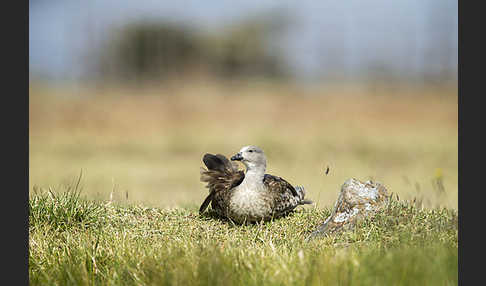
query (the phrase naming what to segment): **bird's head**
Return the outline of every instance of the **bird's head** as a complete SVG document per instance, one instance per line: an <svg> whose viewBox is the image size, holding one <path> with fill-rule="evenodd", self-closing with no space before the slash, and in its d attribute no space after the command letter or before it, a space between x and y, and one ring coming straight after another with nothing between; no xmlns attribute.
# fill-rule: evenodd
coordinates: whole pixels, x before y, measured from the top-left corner
<svg viewBox="0 0 486 286"><path fill-rule="evenodd" d="M265 168L266 166L266 158L264 153L262 149L258 147L249 145L251 146L246 146L242 148L241 149L238 153L231 157L231 160L236 161L240 161L248 168L262 167Z"/></svg>

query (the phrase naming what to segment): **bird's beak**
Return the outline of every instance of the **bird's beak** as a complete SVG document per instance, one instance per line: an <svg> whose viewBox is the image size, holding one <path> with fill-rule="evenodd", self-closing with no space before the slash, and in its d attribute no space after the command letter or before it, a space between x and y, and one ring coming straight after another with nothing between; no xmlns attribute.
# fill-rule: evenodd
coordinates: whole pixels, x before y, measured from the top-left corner
<svg viewBox="0 0 486 286"><path fill-rule="evenodd" d="M241 154L241 152L238 153L230 158L232 159L230 160L235 161L241 161L243 158Z"/></svg>

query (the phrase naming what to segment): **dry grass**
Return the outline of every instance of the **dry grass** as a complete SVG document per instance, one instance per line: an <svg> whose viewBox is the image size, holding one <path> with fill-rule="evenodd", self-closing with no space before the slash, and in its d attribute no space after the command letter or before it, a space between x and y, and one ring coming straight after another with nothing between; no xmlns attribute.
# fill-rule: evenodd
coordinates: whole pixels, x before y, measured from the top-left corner
<svg viewBox="0 0 486 286"><path fill-rule="evenodd" d="M303 88L294 86L251 83L226 85L213 83L205 84L196 82L141 90L124 88L75 88L53 89L31 85L29 110L30 158L29 175L31 190L34 185L45 187L71 180L83 169L85 194L93 198L108 199L113 191L114 201L135 203L141 202L152 206L199 205L207 193L198 179L202 155L207 152L232 155L244 145L253 144L261 146L268 155L268 173L280 175L294 184L305 185L309 198L317 202L319 208L332 206L342 182L351 177L381 181L391 191L406 199L416 197L423 200L424 206L444 206L457 209L458 149L457 93L455 88L434 89L379 90L372 94L365 90L351 87ZM324 169L330 167L329 175L325 176Z"/></svg>

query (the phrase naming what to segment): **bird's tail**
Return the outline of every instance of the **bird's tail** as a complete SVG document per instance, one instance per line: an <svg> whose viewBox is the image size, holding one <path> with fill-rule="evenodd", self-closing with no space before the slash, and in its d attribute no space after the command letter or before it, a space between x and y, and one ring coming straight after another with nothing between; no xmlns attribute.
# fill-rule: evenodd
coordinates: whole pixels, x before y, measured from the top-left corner
<svg viewBox="0 0 486 286"><path fill-rule="evenodd" d="M295 186L294 188L296 191L300 199L299 204L300 205L309 204L313 204L313 201L305 199L305 193L306 195L305 188L302 186Z"/></svg>
<svg viewBox="0 0 486 286"><path fill-rule="evenodd" d="M240 183L244 176L243 172L238 170L238 166L230 161L223 155L219 154L215 155L209 154L204 154L203 161L207 168L201 168L200 173L200 181L207 183L206 187L210 189L210 194L206 198L200 208L200 213L204 212L211 202L215 194L219 190L229 190L236 184Z"/></svg>

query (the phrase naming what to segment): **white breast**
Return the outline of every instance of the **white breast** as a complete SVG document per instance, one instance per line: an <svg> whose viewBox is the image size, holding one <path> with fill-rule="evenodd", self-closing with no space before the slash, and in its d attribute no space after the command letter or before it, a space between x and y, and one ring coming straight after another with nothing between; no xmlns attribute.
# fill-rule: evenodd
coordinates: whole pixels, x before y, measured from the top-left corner
<svg viewBox="0 0 486 286"><path fill-rule="evenodd" d="M271 215L271 208L268 204L264 199L264 194L265 192L263 184L259 186L250 186L245 184L237 187L233 190L233 194L230 200L230 204L231 216L233 220L241 221L245 219L245 217L263 218L267 216Z"/></svg>

